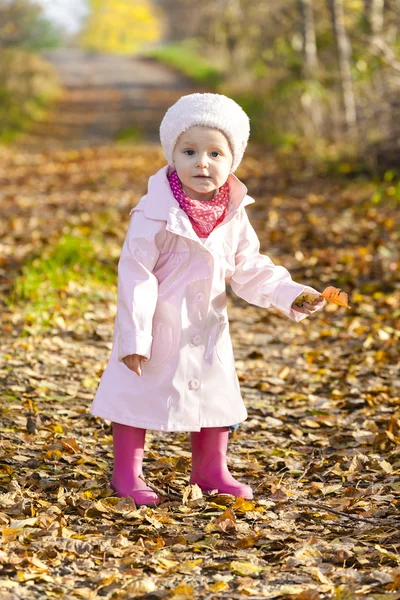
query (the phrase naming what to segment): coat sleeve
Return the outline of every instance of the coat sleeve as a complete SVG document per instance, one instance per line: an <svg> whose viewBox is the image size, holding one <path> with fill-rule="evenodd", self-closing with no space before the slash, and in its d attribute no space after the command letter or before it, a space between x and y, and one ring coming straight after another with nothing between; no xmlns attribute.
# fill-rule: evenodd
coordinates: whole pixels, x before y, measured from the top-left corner
<svg viewBox="0 0 400 600"><path fill-rule="evenodd" d="M239 214L240 224L239 241L235 256L235 269L230 280L230 284L233 290L238 296L251 303L264 308L274 307L293 320L298 322L309 316L293 310L291 306L294 300L305 290L318 292L307 286L294 282L286 268L275 265L269 257L259 253L260 244L256 233L250 222L244 208Z"/></svg>
<svg viewBox="0 0 400 600"><path fill-rule="evenodd" d="M143 210L138 209L133 212L127 234L122 249L118 265L118 281L116 325L118 333L118 361L131 354L140 354L149 360L152 346L152 323L158 296L158 281L153 272L165 238L165 221L152 220L145 217Z"/></svg>

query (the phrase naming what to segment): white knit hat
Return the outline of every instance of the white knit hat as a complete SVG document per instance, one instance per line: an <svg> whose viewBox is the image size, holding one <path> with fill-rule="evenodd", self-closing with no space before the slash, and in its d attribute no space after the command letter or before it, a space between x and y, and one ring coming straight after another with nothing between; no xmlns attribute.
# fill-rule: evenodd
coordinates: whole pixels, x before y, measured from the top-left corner
<svg viewBox="0 0 400 600"><path fill-rule="evenodd" d="M160 138L165 156L169 164L174 166L173 157L174 149L180 135L193 126L204 126L218 129L225 134L231 146L233 153L233 163L231 171L235 171L241 162L248 140L250 132L249 118L240 106L233 100L223 95L210 93L196 93L183 96L172 106L168 109L160 125Z"/></svg>

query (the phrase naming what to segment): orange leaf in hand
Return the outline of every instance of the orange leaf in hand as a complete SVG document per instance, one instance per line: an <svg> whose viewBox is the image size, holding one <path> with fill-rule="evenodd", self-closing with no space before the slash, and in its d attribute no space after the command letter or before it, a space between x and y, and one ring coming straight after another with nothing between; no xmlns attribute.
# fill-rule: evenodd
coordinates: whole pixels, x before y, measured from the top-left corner
<svg viewBox="0 0 400 600"><path fill-rule="evenodd" d="M328 286L322 293L322 296L328 301L344 307L349 308L348 299L348 295L340 289L332 286Z"/></svg>

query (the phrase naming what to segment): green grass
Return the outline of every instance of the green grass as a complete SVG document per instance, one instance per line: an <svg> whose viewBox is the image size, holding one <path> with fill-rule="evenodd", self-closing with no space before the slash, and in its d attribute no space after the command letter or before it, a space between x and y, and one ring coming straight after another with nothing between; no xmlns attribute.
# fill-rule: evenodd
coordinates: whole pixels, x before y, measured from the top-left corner
<svg viewBox="0 0 400 600"><path fill-rule="evenodd" d="M222 71L214 66L208 61L201 56L199 45L195 40L185 40L179 43L173 43L150 50L145 54L148 56L175 68L185 75L197 82L213 88L222 82L223 78Z"/></svg>
<svg viewBox="0 0 400 600"><path fill-rule="evenodd" d="M142 131L136 126L132 126L119 132L115 137L115 141L120 144L127 143L137 143L143 141L144 136Z"/></svg>
<svg viewBox="0 0 400 600"><path fill-rule="evenodd" d="M63 235L55 245L48 247L43 255L32 259L23 266L22 272L16 279L7 302L10 308L22 311L28 333L31 326L40 330L53 326L66 326L74 320L82 318L84 312L90 308L91 303L100 297L105 297L111 288L115 292L117 272L115 263L106 264L99 261L101 246L93 240L73 235Z"/></svg>

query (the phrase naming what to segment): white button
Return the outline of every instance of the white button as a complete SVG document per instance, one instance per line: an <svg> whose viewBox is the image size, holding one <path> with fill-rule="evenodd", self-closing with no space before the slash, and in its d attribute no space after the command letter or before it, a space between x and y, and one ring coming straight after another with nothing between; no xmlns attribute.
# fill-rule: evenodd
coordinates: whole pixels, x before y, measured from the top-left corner
<svg viewBox="0 0 400 600"><path fill-rule="evenodd" d="M189 389L194 390L198 388L199 386L199 381L195 379L189 382Z"/></svg>
<svg viewBox="0 0 400 600"><path fill-rule="evenodd" d="M204 296L202 293L198 293L195 298L195 299L197 302L201 302L203 300Z"/></svg>
<svg viewBox="0 0 400 600"><path fill-rule="evenodd" d="M200 344L201 340L201 336L199 335L197 335L192 338L192 344L196 346L199 344Z"/></svg>

